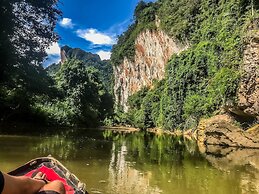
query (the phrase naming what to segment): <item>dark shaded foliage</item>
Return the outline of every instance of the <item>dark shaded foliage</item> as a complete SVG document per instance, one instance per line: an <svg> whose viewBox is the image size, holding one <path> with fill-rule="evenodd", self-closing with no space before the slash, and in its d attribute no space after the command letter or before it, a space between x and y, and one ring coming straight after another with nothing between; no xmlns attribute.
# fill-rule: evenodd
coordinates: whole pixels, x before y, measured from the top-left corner
<svg viewBox="0 0 259 194"><path fill-rule="evenodd" d="M57 8L57 1L55 0L38 1L26 0L4 0L0 2L0 67L0 107L1 111L0 116L1 121L7 121L12 118L13 119L20 118L16 115L24 115L24 117L32 117L29 110L33 100L32 96L36 94L54 94L53 81L47 75L40 65L46 55L45 50L51 43L57 41L58 37L54 30L55 25L60 12Z"/></svg>
<svg viewBox="0 0 259 194"><path fill-rule="evenodd" d="M69 125L74 125L88 127L95 127L99 125L101 121L113 114L113 99L111 94L107 90L102 82L101 78L101 74L99 70L92 66L88 66L82 61L74 59L68 59L65 63L61 65L59 69L53 76L56 82L57 87L60 93L60 97L46 100L38 98L34 105L35 111L43 116L48 118L48 124Z"/></svg>

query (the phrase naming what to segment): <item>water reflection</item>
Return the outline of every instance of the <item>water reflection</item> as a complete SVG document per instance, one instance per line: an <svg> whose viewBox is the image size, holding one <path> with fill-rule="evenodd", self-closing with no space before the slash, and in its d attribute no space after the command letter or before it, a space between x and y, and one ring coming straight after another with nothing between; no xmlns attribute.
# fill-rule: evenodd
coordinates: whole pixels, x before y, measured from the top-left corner
<svg viewBox="0 0 259 194"><path fill-rule="evenodd" d="M259 158L256 151L252 152L246 150L246 156L238 152L233 152L233 150L224 150L220 149L223 153L226 152L227 158L219 158L218 150L214 156L211 151L215 152L215 147L210 147L210 154L208 148L206 154L200 153L196 142L187 140L182 137L174 137L167 135L157 135L146 133L136 133L128 134L104 132L105 139L113 139L113 143L111 160L109 167L109 184L107 188L112 193L181 193L236 193L259 193L258 188L258 183L259 179L257 171L251 172L247 170L247 163L251 167L257 165ZM229 168L223 172L221 167ZM237 164L242 168L237 169ZM211 167L211 163L215 168ZM233 158L230 156L234 154Z"/></svg>
<svg viewBox="0 0 259 194"><path fill-rule="evenodd" d="M217 168L223 170L230 170L234 168L239 166L240 167L244 166L251 167L257 171L259 171L259 150L257 149L246 149L231 147L223 147L208 145L206 151L206 159L211 163Z"/></svg>
<svg viewBox="0 0 259 194"><path fill-rule="evenodd" d="M124 145L128 150L129 154L127 155L127 159L133 161L138 159L138 163L144 164L149 162L154 163L159 165L164 164L168 164L177 163L181 164L185 156L186 157L201 157L201 156L198 150L197 144L193 141L186 140L182 137L173 137L169 135L164 134L160 135L155 135L151 133L140 132L127 134L122 133L118 133L115 135L108 132L104 132L104 137L108 139L112 139L115 144L115 148L119 148Z"/></svg>
<svg viewBox="0 0 259 194"><path fill-rule="evenodd" d="M31 152L38 152L41 156L51 155L65 160L69 158L75 158L77 151L78 148L77 147L76 142L62 135L55 135L51 137L46 137L42 138L36 146L31 148Z"/></svg>
<svg viewBox="0 0 259 194"><path fill-rule="evenodd" d="M112 155L109 167L109 182L108 187L109 193L140 193L152 194L161 193L162 191L156 186L152 186L148 183L151 178L152 174L151 172L142 173L141 171L137 170L134 168L132 163L126 161L127 152L127 148L125 144L123 142L119 150L116 151L116 146L114 142L113 144L112 151Z"/></svg>
<svg viewBox="0 0 259 194"><path fill-rule="evenodd" d="M112 190L113 193L140 193L138 192L147 193L206 193L205 184L206 186L206 181L211 181L215 175L213 174L213 170L209 173L207 169L208 165L199 153L195 142L185 140L183 137L173 137L165 134L161 135L156 135L148 133L139 133L108 135L105 132L104 137L112 139L114 143L113 145L112 158L109 170L110 178L110 184L108 190ZM200 168L201 176L195 177Z"/></svg>
<svg viewBox="0 0 259 194"><path fill-rule="evenodd" d="M231 147L227 147L223 148L218 146L213 146L211 145L206 147L206 159L215 167L223 171L228 172L235 170L241 172L241 177L240 186L242 190L242 193L259 193L259 150L255 149L244 149Z"/></svg>
<svg viewBox="0 0 259 194"><path fill-rule="evenodd" d="M0 136L0 169L4 171L11 170L33 158L43 156L50 154L58 159L69 169L79 177L82 181L86 183L90 193L117 194L134 194L138 193L149 194L170 194L174 193L181 194L212 194L216 193L231 194L259 193L259 151L255 150L243 150L231 148L224 149L215 147L207 147L203 155L199 150L196 142L187 140L182 137L173 137L169 135L156 135L142 132L134 133L127 133L106 131L86 130L74 130L72 131L65 131L54 134L49 134L33 136Z"/></svg>

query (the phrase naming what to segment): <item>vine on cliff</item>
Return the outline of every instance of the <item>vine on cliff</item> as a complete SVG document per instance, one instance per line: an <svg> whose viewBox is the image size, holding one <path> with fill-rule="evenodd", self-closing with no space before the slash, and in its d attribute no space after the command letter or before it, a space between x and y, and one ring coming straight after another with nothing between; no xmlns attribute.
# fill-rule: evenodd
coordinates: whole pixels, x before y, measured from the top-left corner
<svg viewBox="0 0 259 194"><path fill-rule="evenodd" d="M135 18L135 22L128 27L128 30L118 37L118 41L116 45L113 46L112 51L111 60L114 66L118 66L118 65L122 64L124 57L125 57L132 61L134 60L135 52L135 41L140 32L141 32L147 29L156 29L155 20L157 9L157 4L155 3L145 3L144 1L140 1L138 5L135 10L134 16Z"/></svg>
<svg viewBox="0 0 259 194"><path fill-rule="evenodd" d="M235 98L239 80L239 67L242 62L242 49L244 44L243 39L247 27L258 15L258 5L254 1L236 0L224 1L226 0L197 0L193 1L187 0L160 0L155 3L150 3L148 7L156 7L154 14L158 16L160 21L160 28L172 36L182 41L187 41L192 45L189 49L178 55L173 55L167 66L165 80L156 85L151 89L146 92L140 91L132 96L129 100L130 107L128 115L129 120L132 125L144 128L149 127L161 127L166 129L187 128L191 128L195 126L199 118L205 116L209 116L226 104L235 103ZM119 40L118 44L114 48L113 59L118 66L124 57L134 57L134 42L139 26L143 26L141 16L138 15L134 27L125 33ZM129 40L131 41L130 54L121 52L126 48L127 44L122 44ZM141 13L145 13L146 7L142 5L142 9ZM138 105L134 102L141 102ZM126 39L129 37L133 39Z"/></svg>

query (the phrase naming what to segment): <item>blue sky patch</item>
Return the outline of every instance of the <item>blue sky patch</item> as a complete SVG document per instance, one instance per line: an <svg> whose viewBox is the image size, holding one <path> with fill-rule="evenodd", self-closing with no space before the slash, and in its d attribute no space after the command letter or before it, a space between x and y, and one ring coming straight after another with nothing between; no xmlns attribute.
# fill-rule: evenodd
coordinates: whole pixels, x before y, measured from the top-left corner
<svg viewBox="0 0 259 194"><path fill-rule="evenodd" d="M133 22L133 16L134 10L139 0L73 0L62 0L59 4L59 8L63 13L62 17L59 20L55 30L61 38L58 43L53 43L51 47L47 50L48 56L43 65L45 67L53 63L57 63L60 59L60 47L67 45L73 48L80 48L88 52L99 54L102 59L109 59L112 45L116 43L117 37L126 30L129 25Z"/></svg>

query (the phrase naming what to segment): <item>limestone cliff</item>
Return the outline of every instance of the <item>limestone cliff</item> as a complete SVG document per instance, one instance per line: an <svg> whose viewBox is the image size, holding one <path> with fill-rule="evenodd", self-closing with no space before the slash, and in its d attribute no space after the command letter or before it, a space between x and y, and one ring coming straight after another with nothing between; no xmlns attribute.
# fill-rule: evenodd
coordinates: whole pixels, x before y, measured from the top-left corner
<svg viewBox="0 0 259 194"><path fill-rule="evenodd" d="M238 105L241 110L246 114L250 116L257 117L258 122L259 120L259 34L258 32L258 37L253 39L250 44L247 45L244 52L244 64L242 68L242 72L241 83L239 90L238 96L239 100Z"/></svg>
<svg viewBox="0 0 259 194"><path fill-rule="evenodd" d="M255 20L250 27L245 38L246 38L246 43L244 47L243 56L243 63L240 67L241 77L239 86L237 94L237 101L236 105L232 106L226 110L234 116L231 116L227 114L222 115L218 115L209 119L205 120L201 120L197 130L198 140L200 143L200 145L206 146L205 151L208 147L208 145L217 145L234 147L251 148L259 148L259 124L258 126L259 118L259 20ZM241 122L248 123L251 128L244 131L241 124L240 127L236 126L236 119Z"/></svg>
<svg viewBox="0 0 259 194"><path fill-rule="evenodd" d="M247 43L244 48L243 59L243 63L240 70L241 74L241 78L240 85L238 91L237 98L238 96L237 106L231 108L230 111L240 116L249 118L255 118L259 122L259 20L255 20L251 26L247 34Z"/></svg>
<svg viewBox="0 0 259 194"><path fill-rule="evenodd" d="M144 86L151 87L153 80L161 80L165 75L165 66L170 58L173 54L177 54L186 49L188 47L181 44L171 38L165 33L159 30L146 30L140 33L135 41L135 56L133 61L131 61L125 57L122 64L114 67L114 74L115 78L114 91L116 104L122 106L124 111L128 111L127 103L128 97L138 91Z"/></svg>

